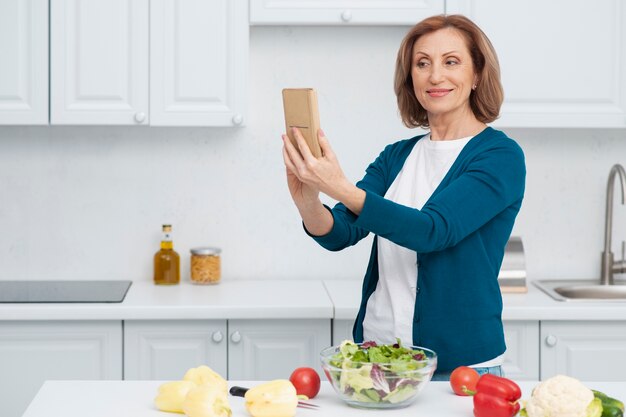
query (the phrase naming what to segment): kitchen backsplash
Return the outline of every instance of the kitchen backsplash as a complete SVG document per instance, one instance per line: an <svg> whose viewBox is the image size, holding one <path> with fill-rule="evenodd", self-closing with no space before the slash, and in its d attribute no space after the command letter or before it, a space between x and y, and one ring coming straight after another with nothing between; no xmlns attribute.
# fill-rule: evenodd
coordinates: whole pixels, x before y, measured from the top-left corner
<svg viewBox="0 0 626 417"><path fill-rule="evenodd" d="M152 280L152 255L158 250L161 224L172 223L175 248L182 256L182 280L189 280L189 247L218 246L222 248L222 279L360 279L365 271L371 240L339 253L326 252L305 235L286 188L280 138L283 126L280 90L284 87L317 87L321 122L348 176L356 181L388 142L420 133L403 127L398 116L392 86L396 51L406 27L319 28L311 27L253 27L250 42L250 115L244 128L40 127L0 127L0 279L117 279ZM519 142L527 155L527 194L513 233L523 238L529 280L553 278L582 278L598 276L603 237L606 182L611 165L618 162L626 165L626 131L617 129L504 129ZM616 257L621 256L621 241L626 239L626 206L615 205L613 240Z"/></svg>

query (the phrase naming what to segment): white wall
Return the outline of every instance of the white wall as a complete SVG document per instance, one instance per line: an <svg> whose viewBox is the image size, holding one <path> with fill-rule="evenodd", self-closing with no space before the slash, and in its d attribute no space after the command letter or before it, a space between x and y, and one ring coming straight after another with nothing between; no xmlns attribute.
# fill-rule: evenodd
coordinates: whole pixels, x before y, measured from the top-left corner
<svg viewBox="0 0 626 417"><path fill-rule="evenodd" d="M398 118L392 86L395 53L406 28L253 27L251 31L250 74L250 114L245 128L231 129L112 127L0 127L0 279L118 279L151 280L153 253L158 249L161 223L173 223L176 249L182 254L184 279L188 279L189 248L203 244L223 247L223 279L257 279L278 278L309 279L362 278L370 248L370 240L340 253L325 252L305 235L286 188L281 152L282 112L280 91L283 87L314 86L319 90L322 124L344 167L346 174L355 181L388 142L418 134L403 127ZM513 233L524 238L529 279L597 277L603 241L605 188L608 171L614 162L626 163L626 130L505 129L526 151L528 172L527 195ZM626 237L626 207L615 206L614 249L619 251L619 242Z"/></svg>

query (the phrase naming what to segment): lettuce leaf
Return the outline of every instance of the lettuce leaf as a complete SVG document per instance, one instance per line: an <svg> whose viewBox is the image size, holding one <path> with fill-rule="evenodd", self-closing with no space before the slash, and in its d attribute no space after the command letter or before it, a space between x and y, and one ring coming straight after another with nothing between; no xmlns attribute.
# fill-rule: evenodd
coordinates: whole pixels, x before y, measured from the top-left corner
<svg viewBox="0 0 626 417"><path fill-rule="evenodd" d="M340 390L354 399L361 402L383 402L394 403L401 402L412 397L421 381L421 375L407 376L406 373L426 366L424 351L403 347L398 339L398 343L391 345L378 345L373 342L367 342L359 346L351 341L345 341L341 343L339 350L330 361L333 366L342 370L338 376Z"/></svg>

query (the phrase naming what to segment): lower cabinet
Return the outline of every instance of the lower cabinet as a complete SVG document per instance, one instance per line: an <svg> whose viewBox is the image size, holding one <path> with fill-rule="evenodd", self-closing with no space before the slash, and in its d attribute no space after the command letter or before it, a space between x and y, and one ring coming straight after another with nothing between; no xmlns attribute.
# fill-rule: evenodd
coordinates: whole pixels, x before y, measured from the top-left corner
<svg viewBox="0 0 626 417"><path fill-rule="evenodd" d="M308 319L296 320L284 319L282 320L229 320L228 377L232 380L254 380L283 379L288 378L295 368L305 366L315 368L321 375L321 370L319 354L322 349L331 345L331 338L330 319Z"/></svg>
<svg viewBox="0 0 626 417"><path fill-rule="evenodd" d="M611 321L541 321L541 379L546 379L557 374L568 375L586 381L623 381L626 374L626 321Z"/></svg>
<svg viewBox="0 0 626 417"><path fill-rule="evenodd" d="M539 321L504 321L505 338L507 349L505 356L503 366L503 370L506 376L516 380L537 380L539 377ZM353 320L333 320L333 344L337 344L346 339L352 339L352 329L354 322Z"/></svg>
<svg viewBox="0 0 626 417"><path fill-rule="evenodd" d="M296 367L309 366L321 371L319 364L319 353L323 348L351 338L353 320L303 319L224 319L217 320L41 321L0 321L0 416L5 417L20 417L45 380L176 380L182 378L187 369L206 364L229 380L263 380L287 378ZM626 369L626 321L529 321L504 321L507 349L503 366L506 376L516 380L542 380L558 374L566 374L584 381L623 381Z"/></svg>
<svg viewBox="0 0 626 417"><path fill-rule="evenodd" d="M332 345L336 345L340 344L343 340L353 340L352 332L354 324L354 320L342 319L334 319L332 322Z"/></svg>
<svg viewBox="0 0 626 417"><path fill-rule="evenodd" d="M505 340L507 348L504 357L504 361L502 368L505 376L514 380L539 380L539 321L504 321Z"/></svg>
<svg viewBox="0 0 626 417"><path fill-rule="evenodd" d="M5 417L20 417L45 380L122 380L122 321L0 321L0 416Z"/></svg>
<svg viewBox="0 0 626 417"><path fill-rule="evenodd" d="M227 373L227 320L176 320L172 321L152 320L124 321L124 380L180 380L189 368L205 364L226 378Z"/></svg>
<svg viewBox="0 0 626 417"><path fill-rule="evenodd" d="M160 321L124 321L125 342L124 347L124 379L173 380L181 379L188 368L205 364L229 380L263 380L287 378L296 367L309 366L319 370L319 352L330 344L330 319L273 319L261 320L252 319L248 320L182 320Z"/></svg>

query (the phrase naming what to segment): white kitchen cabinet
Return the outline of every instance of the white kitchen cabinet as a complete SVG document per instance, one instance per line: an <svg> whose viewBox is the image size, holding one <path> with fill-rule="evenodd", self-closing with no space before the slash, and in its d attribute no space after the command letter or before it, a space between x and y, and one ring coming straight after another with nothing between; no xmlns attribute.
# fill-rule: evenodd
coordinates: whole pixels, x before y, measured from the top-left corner
<svg viewBox="0 0 626 417"><path fill-rule="evenodd" d="M295 368L305 366L315 368L321 373L319 353L323 349L331 345L331 339L330 320L318 319L275 319L273 320L229 320L229 336L228 375L230 380L260 380L288 378Z"/></svg>
<svg viewBox="0 0 626 417"><path fill-rule="evenodd" d="M539 379L539 321L504 321L505 340L507 348L504 358L504 362L502 366L503 371L506 376L515 380L535 380Z"/></svg>
<svg viewBox="0 0 626 417"><path fill-rule="evenodd" d="M558 374L563 374L587 381L623 381L626 374L626 322L622 321L541 321L541 379L543 380Z"/></svg>
<svg viewBox="0 0 626 417"><path fill-rule="evenodd" d="M4 321L0 323L0 414L4 417L20 417L45 380L122 380L122 325L120 321Z"/></svg>
<svg viewBox="0 0 626 417"><path fill-rule="evenodd" d="M178 380L182 378L187 370L206 364L225 378L227 374L227 329L226 320L178 320L174 321L133 320L124 322L124 380Z"/></svg>
<svg viewBox="0 0 626 417"><path fill-rule="evenodd" d="M493 126L532 127L626 127L626 27L626 8L621 0L600 0L592 2L581 0L558 0L546 2L541 0L508 1L490 0L447 0L447 13L462 13L474 20L486 33L494 45L500 61L505 98L500 119Z"/></svg>
<svg viewBox="0 0 626 417"><path fill-rule="evenodd" d="M226 378L233 380L264 380L288 377L296 367L307 366L319 369L319 352L330 344L330 320L314 319L252 319L248 320L130 320L124 322L124 379L173 380L182 378L187 369L205 364Z"/></svg>
<svg viewBox="0 0 626 417"><path fill-rule="evenodd" d="M518 380L535 380L539 378L539 321L504 321L505 338L507 349L505 356L503 366L503 370L506 376ZM337 344L346 339L352 340L352 334L353 320L333 320L333 345Z"/></svg>
<svg viewBox="0 0 626 417"><path fill-rule="evenodd" d="M14 125L29 124L36 125L48 123L48 0L1 0L0 5L0 125Z"/></svg>
<svg viewBox="0 0 626 417"><path fill-rule="evenodd" d="M412 25L426 17L431 15L444 13L444 0L310 0L250 0L250 24L255 25Z"/></svg>
<svg viewBox="0 0 626 417"><path fill-rule="evenodd" d="M150 7L151 18L150 49L150 117L152 126L241 126L245 120L248 68L249 33L247 0L151 0Z"/></svg>
<svg viewBox="0 0 626 417"><path fill-rule="evenodd" d="M334 319L332 322L332 345L336 345L340 344L343 340L353 340L352 333L354 322L354 320Z"/></svg>
<svg viewBox="0 0 626 417"><path fill-rule="evenodd" d="M104 125L149 124L149 0L50 0L50 42L51 124L73 124Z"/></svg>
<svg viewBox="0 0 626 417"><path fill-rule="evenodd" d="M51 124L190 126L238 126L245 122L248 64L248 0L51 0L50 52L51 56Z"/></svg>

